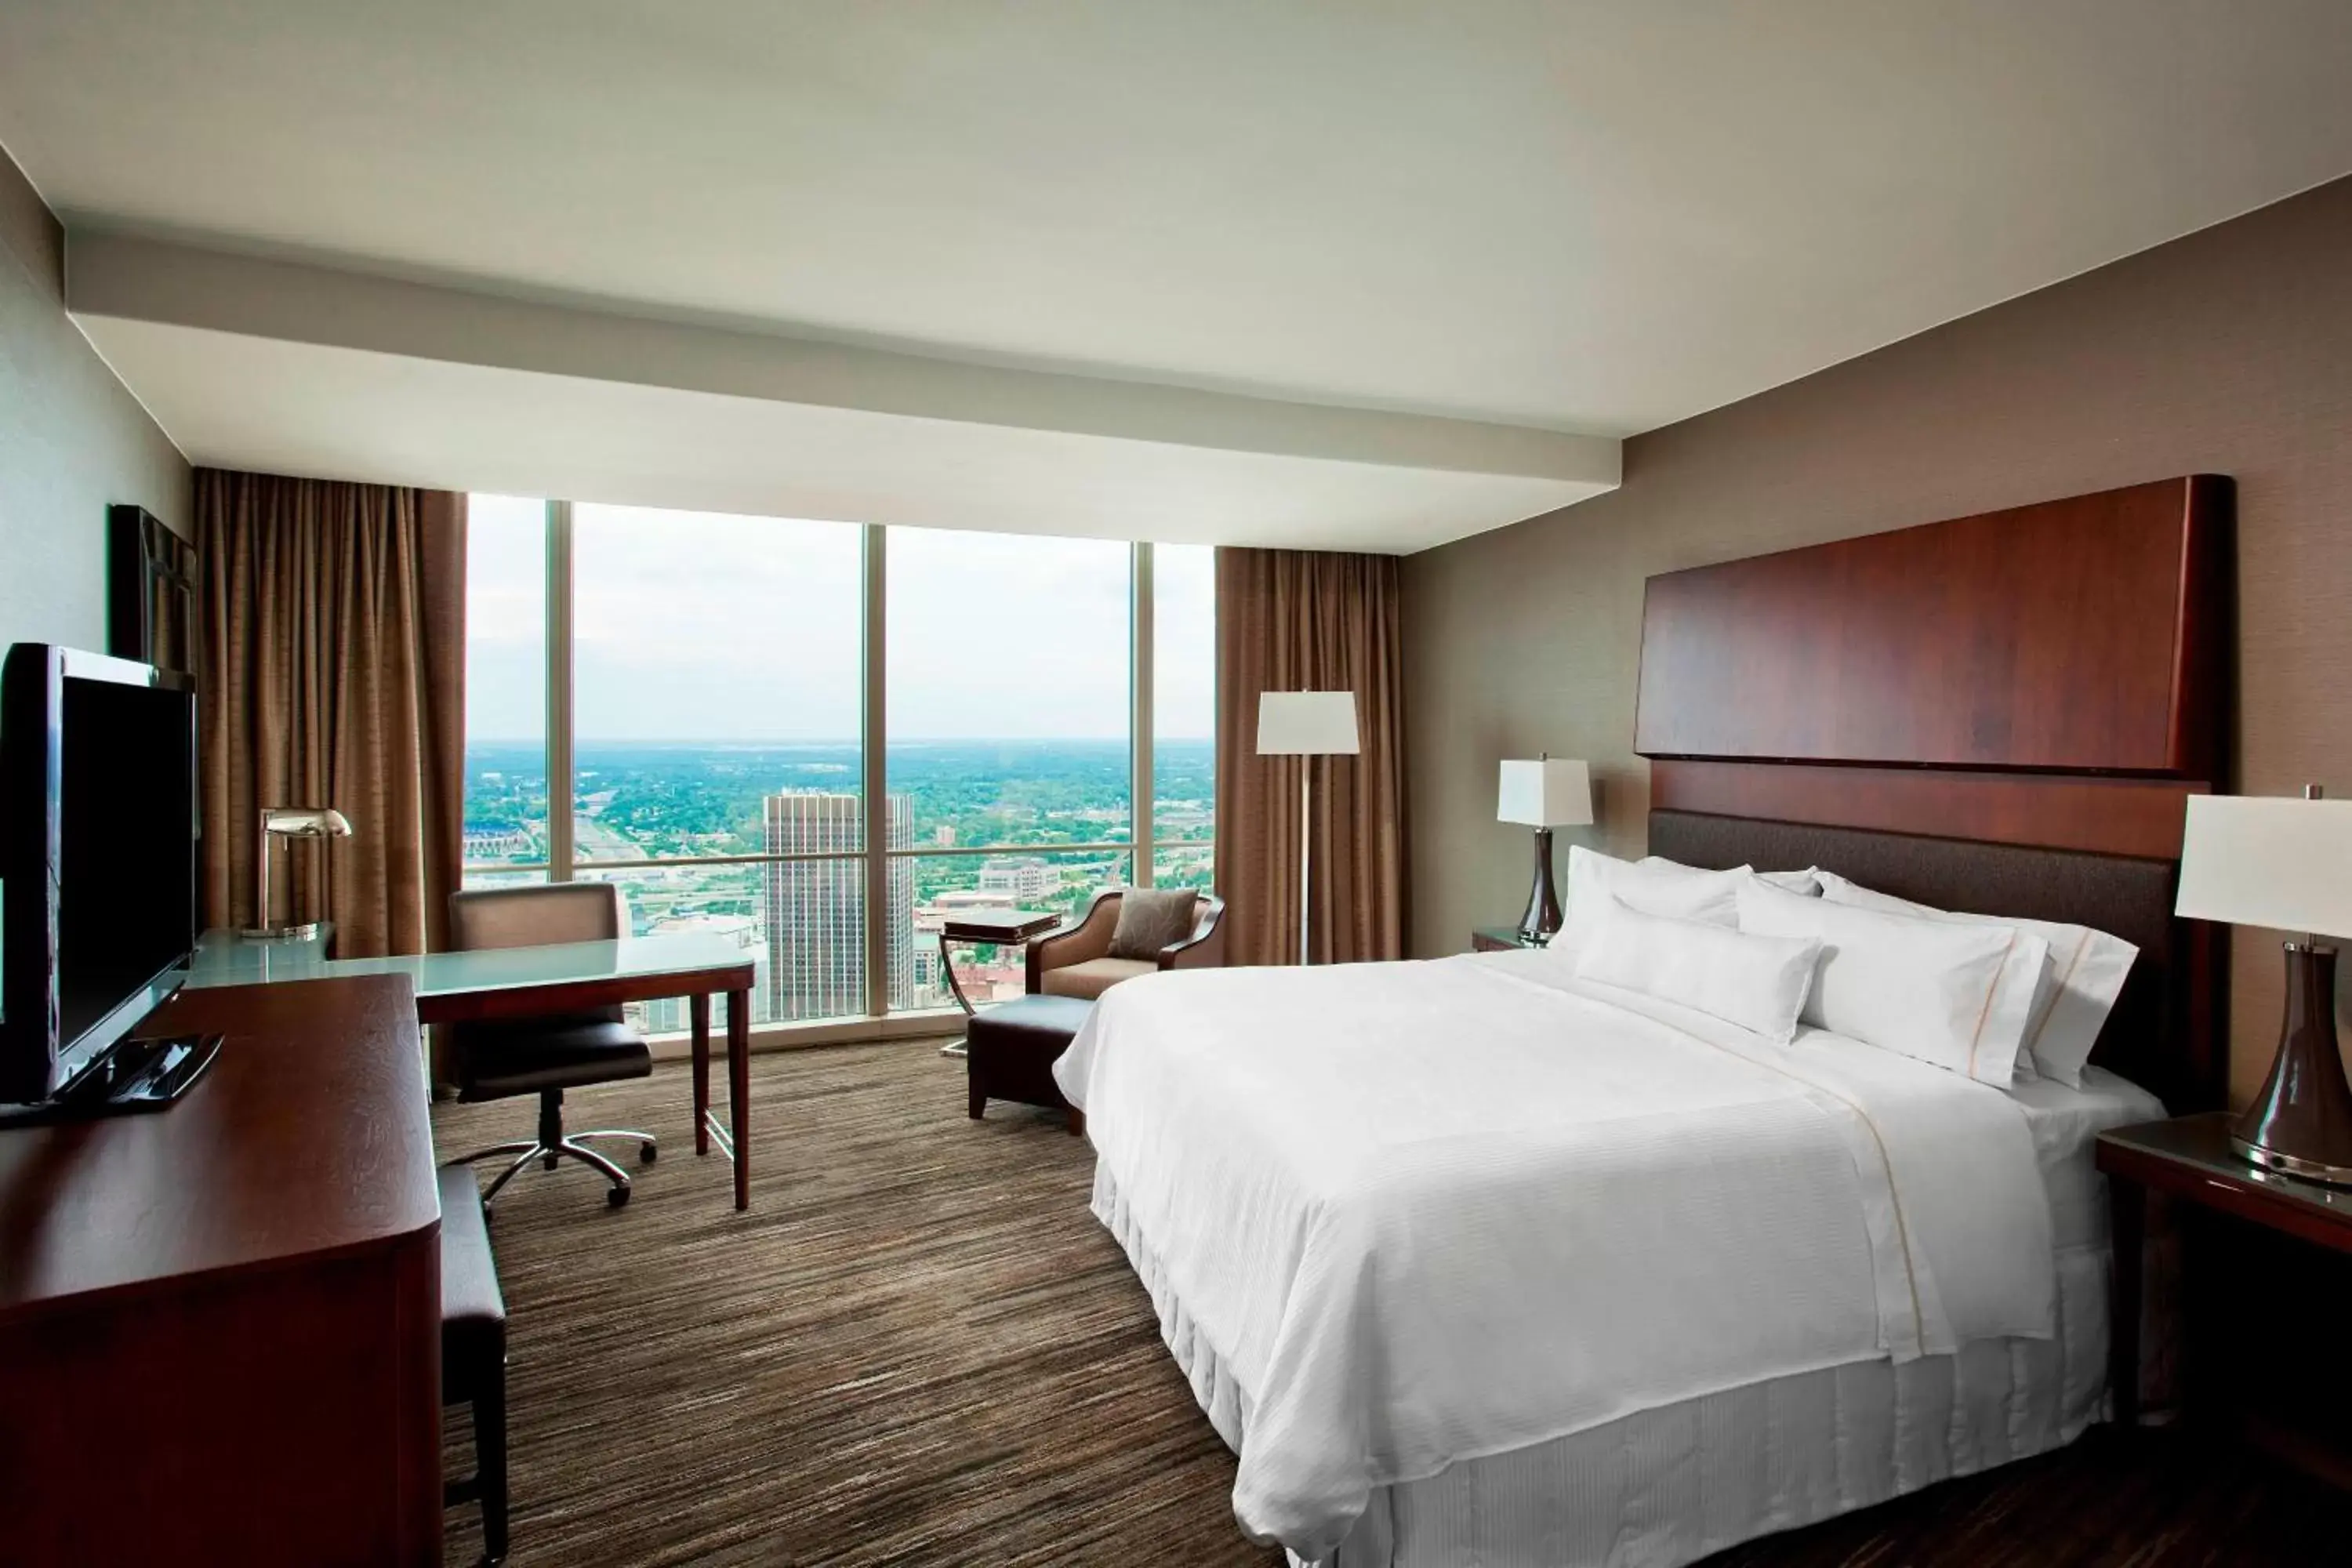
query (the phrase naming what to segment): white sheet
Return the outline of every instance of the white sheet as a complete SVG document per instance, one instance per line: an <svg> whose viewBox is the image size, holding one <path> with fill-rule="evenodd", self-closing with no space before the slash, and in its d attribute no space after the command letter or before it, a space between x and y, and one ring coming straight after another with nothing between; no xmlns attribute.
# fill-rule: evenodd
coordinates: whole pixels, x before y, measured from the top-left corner
<svg viewBox="0 0 2352 1568"><path fill-rule="evenodd" d="M1108 992L1055 1074L1087 1119L1103 1168L1237 1396L1219 1427L1241 1455L1234 1509L1245 1531L1315 1558L1339 1545L1373 1489L1716 1390L1864 1359L1906 1361L1982 1338L2048 1338L2054 1311L2050 1215L2024 1110L2001 1091L1853 1041L1809 1031L1785 1049L1699 1014L1570 980L1556 956L1538 952L1320 969L1209 971L1150 976Z"/></svg>
<svg viewBox="0 0 2352 1568"><path fill-rule="evenodd" d="M2053 1246L2061 1251L2084 1244L2105 1245L2107 1234L2105 1184L2095 1166L2092 1146L2097 1133L2115 1127L2163 1119L2168 1113L2157 1096L2105 1068L2085 1067L2083 1086L2074 1089L2050 1078L2013 1084L2008 1092L2024 1113L2049 1200Z"/></svg>

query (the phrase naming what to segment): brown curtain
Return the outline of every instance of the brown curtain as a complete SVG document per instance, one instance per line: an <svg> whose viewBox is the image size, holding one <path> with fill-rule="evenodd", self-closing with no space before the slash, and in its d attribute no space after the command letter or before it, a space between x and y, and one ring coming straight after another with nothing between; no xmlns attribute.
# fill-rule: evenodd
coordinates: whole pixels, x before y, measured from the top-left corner
<svg viewBox="0 0 2352 1568"><path fill-rule="evenodd" d="M273 847L273 919L333 919L341 957L427 951L445 945L447 895L458 883L461 851L466 496L443 492L199 468L194 478L198 534L204 901L207 926L248 925L256 916L257 816L268 805L332 805L352 821L351 838Z"/></svg>
<svg viewBox="0 0 2352 1568"><path fill-rule="evenodd" d="M1298 947L1301 768L1312 768L1314 786L1311 946L1315 963L1394 959L1403 956L1406 885L1403 722L1398 562L1392 556L1224 548L1217 551L1216 878L1226 902L1227 954L1233 963L1296 963ZM1353 757L1259 757L1255 749L1258 698L1263 691L1351 689L1357 697L1360 754Z"/></svg>

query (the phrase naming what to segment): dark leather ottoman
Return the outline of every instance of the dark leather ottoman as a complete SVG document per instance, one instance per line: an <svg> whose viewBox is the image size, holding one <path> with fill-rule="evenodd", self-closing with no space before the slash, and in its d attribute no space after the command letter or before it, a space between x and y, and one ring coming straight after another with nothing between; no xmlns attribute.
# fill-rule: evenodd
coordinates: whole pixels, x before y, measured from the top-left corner
<svg viewBox="0 0 2352 1568"><path fill-rule="evenodd" d="M969 1023L966 1038L969 1117L980 1120L991 1098L1068 1110L1068 1131L1075 1136L1084 1131L1083 1113L1070 1107L1052 1078L1052 1068L1092 1011L1090 999L1033 994L979 1012Z"/></svg>

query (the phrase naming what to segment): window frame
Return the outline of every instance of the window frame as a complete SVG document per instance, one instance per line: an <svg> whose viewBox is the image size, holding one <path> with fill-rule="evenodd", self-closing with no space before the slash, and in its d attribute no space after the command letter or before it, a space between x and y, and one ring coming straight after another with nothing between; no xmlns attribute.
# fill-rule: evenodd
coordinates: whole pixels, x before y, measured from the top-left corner
<svg viewBox="0 0 2352 1568"><path fill-rule="evenodd" d="M698 868L855 860L866 867L864 917L866 1011L862 1017L771 1021L755 1032L808 1041L936 1033L939 1019L956 1011L950 1007L892 1008L889 999L889 885L894 861L1048 853L1118 854L1127 863L1127 887L1150 888L1157 848L1153 788L1156 592L1152 542L1129 544L1129 832L1122 838L1083 843L890 846L888 833L872 827L888 820L887 730L888 533L892 524L861 523L862 544L860 784L864 827L860 850L580 859L576 851L573 502L551 498L544 501L546 753L549 857L542 862L464 862L460 875L540 874L551 881L571 881L582 876L677 867Z"/></svg>

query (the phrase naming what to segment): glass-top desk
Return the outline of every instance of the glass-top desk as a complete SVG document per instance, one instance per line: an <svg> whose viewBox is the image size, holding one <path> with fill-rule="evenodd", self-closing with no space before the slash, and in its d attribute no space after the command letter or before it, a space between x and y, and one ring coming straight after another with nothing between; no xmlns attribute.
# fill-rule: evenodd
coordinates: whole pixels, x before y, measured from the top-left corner
<svg viewBox="0 0 2352 1568"><path fill-rule="evenodd" d="M190 989L364 975L401 974L413 984L420 1024L431 1025L561 1014L678 995L689 998L697 1152L705 1154L715 1141L733 1163L735 1207L748 1208L748 1088L750 995L754 965L742 949L725 938L699 932L609 941L372 958L328 959L324 942L258 942L216 930L201 937L185 984ZM711 1114L709 1100L710 997L726 994L730 1122L723 1129Z"/></svg>

